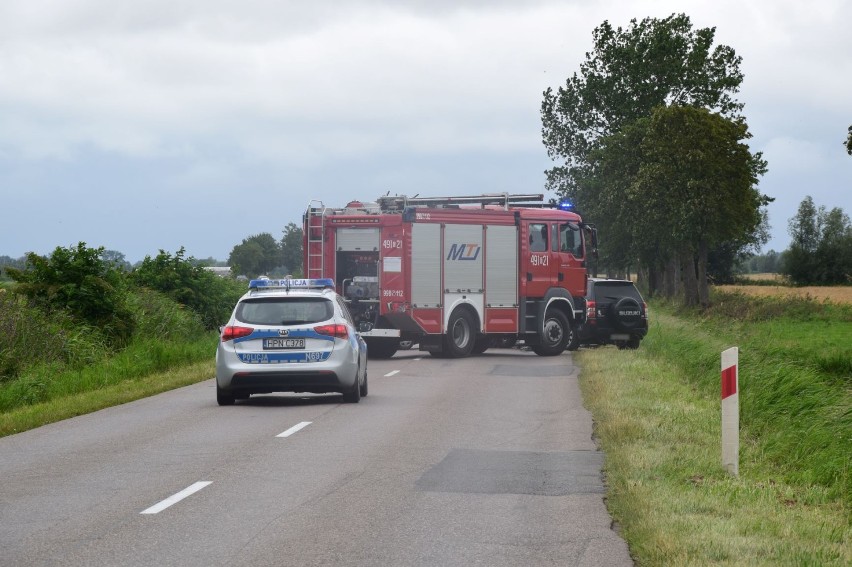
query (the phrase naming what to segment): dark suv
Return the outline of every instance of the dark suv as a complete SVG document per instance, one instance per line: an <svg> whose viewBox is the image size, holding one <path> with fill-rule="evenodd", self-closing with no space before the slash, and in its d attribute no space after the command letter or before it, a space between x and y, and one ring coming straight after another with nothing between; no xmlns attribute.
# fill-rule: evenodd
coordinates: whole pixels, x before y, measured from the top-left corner
<svg viewBox="0 0 852 567"><path fill-rule="evenodd" d="M588 344L595 345L615 344L619 349L636 349L647 333L648 328L647 305L632 281L607 279L589 278L586 296L586 321L577 328L568 349Z"/></svg>

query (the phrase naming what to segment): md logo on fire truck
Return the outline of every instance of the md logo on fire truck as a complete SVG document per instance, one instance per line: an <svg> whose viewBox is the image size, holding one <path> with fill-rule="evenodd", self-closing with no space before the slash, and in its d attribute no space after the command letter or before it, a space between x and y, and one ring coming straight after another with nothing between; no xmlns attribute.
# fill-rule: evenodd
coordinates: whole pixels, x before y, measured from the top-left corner
<svg viewBox="0 0 852 567"><path fill-rule="evenodd" d="M448 254L446 260L470 260L472 261L477 259L481 249L481 245L473 243L474 244L454 244L452 245Z"/></svg>

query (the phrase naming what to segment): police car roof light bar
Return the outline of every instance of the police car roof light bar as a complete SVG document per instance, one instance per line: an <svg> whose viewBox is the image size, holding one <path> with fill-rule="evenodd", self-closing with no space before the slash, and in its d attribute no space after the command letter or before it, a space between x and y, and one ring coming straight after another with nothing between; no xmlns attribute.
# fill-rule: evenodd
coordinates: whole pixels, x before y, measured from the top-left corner
<svg viewBox="0 0 852 567"><path fill-rule="evenodd" d="M249 289L258 290L265 289L269 290L278 289L285 289L289 291L291 289L335 289L334 280L330 278L321 278L319 279L282 279L278 280L264 279L257 279L249 281Z"/></svg>

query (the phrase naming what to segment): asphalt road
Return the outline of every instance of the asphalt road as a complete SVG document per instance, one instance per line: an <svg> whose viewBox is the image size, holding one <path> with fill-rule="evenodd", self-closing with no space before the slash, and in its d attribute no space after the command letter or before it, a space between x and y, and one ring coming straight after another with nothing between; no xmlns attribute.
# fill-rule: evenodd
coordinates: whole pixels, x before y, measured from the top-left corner
<svg viewBox="0 0 852 567"><path fill-rule="evenodd" d="M389 360L369 362L370 394L358 404L344 404L339 396L260 395L230 407L217 407L213 380L0 439L0 565L171 565L188 566L235 565L525 566L544 565L632 565L626 545L613 529L604 505L603 456L593 444L591 416L582 406L571 354L548 358L521 351L495 349L469 359L445 360L406 350Z"/></svg>

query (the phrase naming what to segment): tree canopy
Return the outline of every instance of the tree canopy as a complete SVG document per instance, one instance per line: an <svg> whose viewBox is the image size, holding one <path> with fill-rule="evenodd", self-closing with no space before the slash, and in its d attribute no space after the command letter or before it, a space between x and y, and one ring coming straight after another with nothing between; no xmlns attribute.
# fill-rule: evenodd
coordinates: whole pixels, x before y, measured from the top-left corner
<svg viewBox="0 0 852 567"><path fill-rule="evenodd" d="M303 254L303 228L290 221L283 231L283 235L280 244L282 252L283 262L283 266L286 272L295 276L301 276L302 272Z"/></svg>
<svg viewBox="0 0 852 567"><path fill-rule="evenodd" d="M252 277L272 272L276 268L282 266L282 253L278 242L270 233L262 233L243 239L241 244L235 246L230 254L228 262L234 274L248 275Z"/></svg>
<svg viewBox="0 0 852 567"><path fill-rule="evenodd" d="M685 14L674 14L664 19L646 18L640 21L633 19L628 28L614 28L607 20L593 31L594 50L587 52L578 72L554 92L549 88L545 91L541 111L543 123L543 139L551 159L564 161L565 165L555 167L548 172L548 186L557 192L571 194L577 183L576 176L586 170L588 153L599 145L599 140L616 132L638 119L649 116L654 108L662 106L693 106L714 110L727 118L738 119L743 105L733 98L744 78L740 68L741 59L730 46L714 46L715 28L692 29L691 19Z"/></svg>
<svg viewBox="0 0 852 567"><path fill-rule="evenodd" d="M793 283L798 285L815 284L847 284L852 282L852 224L847 214L837 207L828 210L823 206L817 207L809 195L800 204L796 215L789 220L788 231L792 239L791 245L783 256L781 272L790 278Z"/></svg>
<svg viewBox="0 0 852 567"><path fill-rule="evenodd" d="M617 273L632 266L642 268L648 277L650 292L681 293L688 302L707 301L707 272L710 257L725 258L732 265L739 249L765 242L766 220L765 206L771 199L756 192L757 180L767 169L760 153L752 154L744 141L751 137L741 113L743 105L734 98L743 79L740 57L727 45L714 46L715 28L694 29L688 16L681 14L662 19L631 20L629 28L614 28L606 21L593 31L594 47L577 73L555 92L546 89L542 105L543 141L551 158L561 163L547 172L547 187L570 198L601 233L601 262Z"/></svg>

